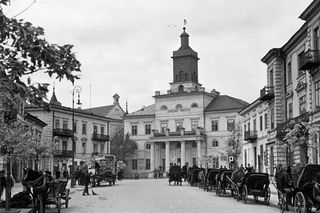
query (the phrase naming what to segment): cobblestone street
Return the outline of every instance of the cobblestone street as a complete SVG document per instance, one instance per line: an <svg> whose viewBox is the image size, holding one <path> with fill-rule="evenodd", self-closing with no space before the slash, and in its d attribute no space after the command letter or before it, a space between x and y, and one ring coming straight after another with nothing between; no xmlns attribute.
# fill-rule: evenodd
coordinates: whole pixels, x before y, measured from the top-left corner
<svg viewBox="0 0 320 213"><path fill-rule="evenodd" d="M82 191L80 187L72 190L70 206L68 209L63 208L63 213L86 213L90 212L94 213L107 212L127 212L125 213L159 212L190 213L195 212L199 213L204 212L221 212L225 213L244 212L257 212L261 213L266 212L270 213L275 212L279 212L275 205L276 202L275 195L271 195L271 206L265 206L262 201L257 204L251 198L246 205L242 202L238 202L230 197L219 197L213 192L205 192L197 187L192 187L185 183L181 186L168 185L167 179L155 179L151 180L127 180L116 182L116 185L111 187L107 185L93 189L99 195L82 196Z"/></svg>

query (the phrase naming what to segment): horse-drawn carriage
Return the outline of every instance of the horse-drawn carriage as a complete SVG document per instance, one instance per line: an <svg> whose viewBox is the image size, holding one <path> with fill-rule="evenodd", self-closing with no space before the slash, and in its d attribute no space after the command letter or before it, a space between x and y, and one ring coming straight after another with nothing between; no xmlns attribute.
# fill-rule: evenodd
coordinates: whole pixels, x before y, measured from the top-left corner
<svg viewBox="0 0 320 213"><path fill-rule="evenodd" d="M233 194L234 199L238 199L236 200L238 201L242 199L242 192L241 188L243 184L242 184L244 176L244 171L241 169L238 169L234 170L231 176L227 176L227 180L231 186L231 190Z"/></svg>
<svg viewBox="0 0 320 213"><path fill-rule="evenodd" d="M302 169L298 177L297 183L295 184L294 195L295 195L294 202L295 211L300 213L304 213L311 212L311 210L314 206L316 209L320 209L320 165L310 164L309 164L302 168Z"/></svg>
<svg viewBox="0 0 320 213"><path fill-rule="evenodd" d="M26 187L27 191L31 194L32 198L32 211L37 212L44 213L46 206L54 205L58 208L58 213L60 213L62 204L68 209L70 196L69 198L70 189L67 189L68 179L62 179L54 180L51 176L47 174L43 174L39 172L35 171L29 169L25 171L25 175L23 179L22 184Z"/></svg>
<svg viewBox="0 0 320 213"><path fill-rule="evenodd" d="M198 185L200 182L199 173L205 170L202 168L194 167L196 168L191 168L189 172L189 176L188 180L191 186L198 186Z"/></svg>
<svg viewBox="0 0 320 213"><path fill-rule="evenodd" d="M115 185L116 177L113 173L112 170L104 170L103 172L99 172L91 176L91 182L93 187L97 185L99 186L102 181L108 182L110 186L113 185Z"/></svg>
<svg viewBox="0 0 320 213"><path fill-rule="evenodd" d="M233 195L232 186L228 180L228 176L230 178L232 174L233 171L231 170L227 170L221 169L223 170L220 170L216 177L216 183L217 185L216 190L216 194L219 196L227 191L225 190L230 190L231 192L232 197Z"/></svg>
<svg viewBox="0 0 320 213"><path fill-rule="evenodd" d="M204 190L211 191L214 189L216 189L216 177L219 172L219 169L208 169L207 173L205 179L206 177L205 181Z"/></svg>
<svg viewBox="0 0 320 213"><path fill-rule="evenodd" d="M266 205L269 205L271 192L270 190L269 183L269 174L267 173L246 173L244 177L242 181L243 181L240 187L241 187L242 194L242 198L245 204L246 204L248 200L248 196L251 195L254 197L255 202L258 202L258 197L263 197Z"/></svg>
<svg viewBox="0 0 320 213"><path fill-rule="evenodd" d="M174 181L175 183L175 185L180 185L178 184L182 185L182 169L178 166L174 165L176 166L172 166L169 171L169 185L171 185L171 182Z"/></svg>

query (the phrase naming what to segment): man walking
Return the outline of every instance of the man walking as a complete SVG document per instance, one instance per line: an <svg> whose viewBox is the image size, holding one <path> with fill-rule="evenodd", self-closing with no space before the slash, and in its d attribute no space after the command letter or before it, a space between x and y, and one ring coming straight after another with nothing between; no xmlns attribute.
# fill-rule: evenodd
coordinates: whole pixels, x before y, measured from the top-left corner
<svg viewBox="0 0 320 213"><path fill-rule="evenodd" d="M84 179L84 187L85 185L83 192L82 196L83 194L83 196L88 195L90 195L88 190L88 186L90 183L90 175L88 171L89 170L85 170Z"/></svg>

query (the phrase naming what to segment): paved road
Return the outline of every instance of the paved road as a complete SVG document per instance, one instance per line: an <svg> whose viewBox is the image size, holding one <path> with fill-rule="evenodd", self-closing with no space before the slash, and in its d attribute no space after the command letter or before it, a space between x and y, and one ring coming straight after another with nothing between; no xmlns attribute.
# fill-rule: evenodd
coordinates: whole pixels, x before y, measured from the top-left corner
<svg viewBox="0 0 320 213"><path fill-rule="evenodd" d="M104 212L125 213L138 213L157 212L162 213L166 212L179 213L200 213L204 212L231 213L251 212L268 213L279 212L275 205L265 206L262 201L256 204L251 200L246 205L242 202L238 202L230 197L218 197L212 192L205 192L197 187L192 187L185 183L183 186L169 186L166 179L152 179L150 180L127 180L116 182L116 186L107 186L94 188L94 191L100 195L82 196L81 188L73 189L72 198L69 209L63 209L62 213L100 213ZM274 194L271 202L276 203Z"/></svg>

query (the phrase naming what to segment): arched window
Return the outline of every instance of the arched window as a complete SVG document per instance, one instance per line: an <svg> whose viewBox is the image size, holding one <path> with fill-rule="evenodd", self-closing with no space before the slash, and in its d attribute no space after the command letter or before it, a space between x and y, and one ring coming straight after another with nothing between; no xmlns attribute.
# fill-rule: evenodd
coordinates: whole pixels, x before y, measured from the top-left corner
<svg viewBox="0 0 320 213"><path fill-rule="evenodd" d="M218 147L219 145L218 141L217 140L213 140L212 143L212 147Z"/></svg>
<svg viewBox="0 0 320 213"><path fill-rule="evenodd" d="M163 105L159 108L162 110L167 110L167 106L165 105Z"/></svg>
<svg viewBox="0 0 320 213"><path fill-rule="evenodd" d="M183 75L183 71L180 71L179 74L179 80L182 81L184 76Z"/></svg>
<svg viewBox="0 0 320 213"><path fill-rule="evenodd" d="M188 81L188 73L185 73L185 81Z"/></svg>
<svg viewBox="0 0 320 213"><path fill-rule="evenodd" d="M177 104L175 108L178 109L179 109L183 108L181 104Z"/></svg>
<svg viewBox="0 0 320 213"><path fill-rule="evenodd" d="M196 103L192 103L191 107L193 108L198 107L198 104Z"/></svg>
<svg viewBox="0 0 320 213"><path fill-rule="evenodd" d="M179 92L183 92L184 90L184 86L183 85L179 85L178 90Z"/></svg>

